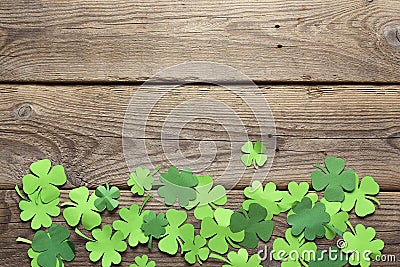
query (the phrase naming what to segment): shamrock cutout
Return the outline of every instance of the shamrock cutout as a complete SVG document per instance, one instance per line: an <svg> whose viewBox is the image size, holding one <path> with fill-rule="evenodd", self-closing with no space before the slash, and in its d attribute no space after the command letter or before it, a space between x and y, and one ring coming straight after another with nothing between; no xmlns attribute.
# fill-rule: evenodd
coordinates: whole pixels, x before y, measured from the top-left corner
<svg viewBox="0 0 400 267"><path fill-rule="evenodd" d="M208 259L210 252L209 248L206 246L207 240L202 237L199 235L194 236L194 240L190 240L185 242L182 247L182 252L186 252L184 257L186 261L190 264L195 264L197 261L200 265L201 264Z"/></svg>
<svg viewBox="0 0 400 267"><path fill-rule="evenodd" d="M266 183L264 191L262 185L259 181L254 181L251 187L245 188L244 193L245 196L250 199L244 201L242 205L245 210L249 209L250 204L256 203L264 207L267 211L266 220L272 219L273 215L279 214L281 210L278 202L283 198L283 193L276 190L276 185L272 182Z"/></svg>
<svg viewBox="0 0 400 267"><path fill-rule="evenodd" d="M241 156L241 161L248 167L252 165L252 163L255 169L257 169L260 165L260 167L264 165L267 160L266 149L265 145L262 142L258 141L253 144L250 140L243 145L241 149L243 153L247 153Z"/></svg>
<svg viewBox="0 0 400 267"><path fill-rule="evenodd" d="M36 260L39 266L46 267L63 266L63 260L68 261L72 261L75 256L75 251L74 244L68 240L70 233L67 228L59 225L54 224L49 228L48 233L41 230L37 231L34 236L32 243L32 248L35 252L39 253Z"/></svg>
<svg viewBox="0 0 400 267"><path fill-rule="evenodd" d="M194 211L194 215L196 219L201 220L207 217L213 217L213 209L217 209L217 205L224 205L227 201L226 192L225 188L221 185L216 185L218 186L213 187L213 179L209 176L198 176L198 184L195 188L197 196L195 200L189 202L189 205L185 208L189 210L196 206Z"/></svg>
<svg viewBox="0 0 400 267"><path fill-rule="evenodd" d="M158 172L160 168L158 168L152 173L151 174L149 169L144 169L140 167L136 167L136 172L130 174L130 177L127 183L131 187L131 191L133 194L137 194L142 197L146 189L147 190L151 190L153 185L154 179L154 175Z"/></svg>
<svg viewBox="0 0 400 267"><path fill-rule="evenodd" d="M292 236L292 230L288 229L285 233L285 239L281 238L277 238L273 243L273 258L278 261L282 261L281 267L289 267L300 266L300 263L305 266L308 266L307 262L311 261L313 258L312 252L316 253L317 247L314 242L305 242L304 235L300 235L299 237Z"/></svg>
<svg viewBox="0 0 400 267"><path fill-rule="evenodd" d="M83 227L87 230L91 230L101 224L101 217L98 212L98 210L95 206L94 203L98 196L92 194L88 200L89 195L89 191L87 187L80 187L74 189L70 191L69 195L70 199L75 202L69 202L63 203L63 206L69 206L63 211L63 215L66 221L70 226L74 227L78 225L81 220Z"/></svg>
<svg viewBox="0 0 400 267"><path fill-rule="evenodd" d="M42 267L38 264L37 259L40 254L39 252L35 252L31 247L28 251L28 257L33 260L31 260L31 267ZM62 261L57 261L55 267L64 267L64 265Z"/></svg>
<svg viewBox="0 0 400 267"><path fill-rule="evenodd" d="M189 201L196 199L196 192L194 188L198 183L197 177L193 175L191 169L184 169L180 174L178 168L174 167L170 167L167 173L163 173L160 175L160 179L162 186L158 190L158 195L164 198L165 204L169 206L173 205L178 198L178 202L181 207L185 207L189 205Z"/></svg>
<svg viewBox="0 0 400 267"><path fill-rule="evenodd" d="M288 192L283 192L283 196L281 202L278 204L281 209L282 212L286 211L292 208L296 205L307 195L309 188L309 184L306 182L297 183L293 181L288 184Z"/></svg>
<svg viewBox="0 0 400 267"><path fill-rule="evenodd" d="M254 203L250 204L248 213L244 210L242 210L242 213L236 212L233 213L230 219L230 228L233 233L244 231L245 235L243 241L239 243L242 246L249 248L256 248L258 244L258 238L267 243L271 237L273 230L274 226L273 222L269 220L265 220L267 214L267 210L263 207L258 204Z"/></svg>
<svg viewBox="0 0 400 267"><path fill-rule="evenodd" d="M324 198L320 201L325 205L326 211L330 216L330 222L326 225L326 229L325 236L328 240L330 240L334 239L338 231L341 236L347 229L347 224L349 217L348 213L344 211L340 211L340 208L342 203L338 202L329 202Z"/></svg>
<svg viewBox="0 0 400 267"><path fill-rule="evenodd" d="M313 260L309 263L309 267L342 267L346 265L347 263L347 259L345 254L341 252L338 248L334 247L336 248L329 248L329 251L325 251L317 250L316 255L314 260Z"/></svg>
<svg viewBox="0 0 400 267"><path fill-rule="evenodd" d="M365 228L365 226L361 224L358 224L355 229L356 230L352 229L353 233L349 232L344 233L343 236L344 241L346 241L347 247L342 248L342 252L350 254L349 260L349 264L354 266L359 265L362 267L368 267L371 263L371 259L375 259L381 256L381 251L384 247L384 242L379 239L374 240L376 233L375 229L371 227Z"/></svg>
<svg viewBox="0 0 400 267"><path fill-rule="evenodd" d="M356 187L354 191L350 193L345 192L345 199L342 204L342 208L344 211L348 211L352 210L355 205L355 213L360 217L364 217L370 214L374 213L375 209L374 201L379 207L380 203L379 200L373 196L379 194L379 186L372 177L368 176L364 177L361 181L360 185L358 187L359 179L358 175L356 175Z"/></svg>
<svg viewBox="0 0 400 267"><path fill-rule="evenodd" d="M127 249L127 245L124 240L124 236L122 232L117 231L112 236L112 229L110 225L106 225L101 229L97 228L92 231L92 234L94 239L86 243L86 248L90 253L89 257L92 262L96 262L102 259L102 267L109 267L113 264L119 264L121 261L121 257L120 253L125 251Z"/></svg>
<svg viewBox="0 0 400 267"><path fill-rule="evenodd" d="M119 204L118 200L117 200L120 196L120 190L115 186L110 187L108 183L106 183L106 186L100 186L95 190L95 194L98 198L95 200L94 204L96 208L100 211L104 211L107 208L108 211L113 211Z"/></svg>
<svg viewBox="0 0 400 267"><path fill-rule="evenodd" d="M22 212L21 212L20 216L21 220L26 222L31 220L31 228L36 230L43 226L47 228L51 226L52 222L51 216L56 218L60 213L60 209L58 206L59 202L59 198L47 203L43 203L39 196L39 192L35 191L32 195L28 195L29 201L25 199L19 202L19 207Z"/></svg>
<svg viewBox="0 0 400 267"><path fill-rule="evenodd" d="M135 259L136 264L133 264L129 266L131 267L155 267L156 265L157 264L153 261L149 261L149 259L147 255L143 255L142 257L136 256Z"/></svg>
<svg viewBox="0 0 400 267"><path fill-rule="evenodd" d="M36 191L40 192L40 197L43 203L48 203L58 198L60 194L60 190L56 187L65 184L67 179L65 174L64 169L61 165L57 165L51 168L51 163L49 159L45 159L32 163L30 167L32 174L28 174L23 177L22 181L23 187L23 191L28 195L32 194Z"/></svg>
<svg viewBox="0 0 400 267"><path fill-rule="evenodd" d="M166 212L166 218L169 224L165 229L166 235L159 241L158 246L160 250L167 253L171 255L175 255L178 250L178 242L182 250L183 245L182 241L187 242L192 242L194 238L194 226L191 224L183 224L187 219L187 213L184 211L180 211L173 209L171 209Z"/></svg>
<svg viewBox="0 0 400 267"><path fill-rule="evenodd" d="M249 260L247 249L240 248L237 253L232 251L228 253L228 259L226 259L220 256L221 255L212 254L210 257L214 258L219 259L227 263L222 266L223 267L262 267L260 258L259 258L258 254L252 255Z"/></svg>
<svg viewBox="0 0 400 267"><path fill-rule="evenodd" d="M344 191L352 192L355 188L355 181L356 173L351 169L344 171L345 167L345 162L342 158L328 157L325 160L325 167L317 164L313 166L317 167L319 170L313 171L311 175L313 188L317 191L320 191L325 189L324 196L328 201L337 202L342 202L345 197Z"/></svg>
<svg viewBox="0 0 400 267"><path fill-rule="evenodd" d="M317 237L321 237L325 235L325 230L324 226L330 222L330 218L329 214L325 210L325 206L323 203L319 202L312 206L312 202L310 198L304 197L302 201L293 208L294 214L290 215L287 220L289 225L293 227L291 232L294 236L298 236L304 232L304 235L307 240L313 240Z"/></svg>
<svg viewBox="0 0 400 267"><path fill-rule="evenodd" d="M168 225L168 221L164 218L164 213L159 213L158 215L153 211L148 211L150 212L143 217L144 221L143 225L141 227L142 230L145 235L145 236L149 237L148 247L151 249L152 247L152 241L153 237L157 239L159 239L166 233L166 229L164 228Z"/></svg>
<svg viewBox="0 0 400 267"><path fill-rule="evenodd" d="M243 241L244 237L244 231L233 233L229 227L231 215L233 214L233 211L227 209L221 208L217 208L214 213L214 219L209 217L203 219L201 226L200 235L205 238L210 238L208 245L211 250L220 254L225 254L228 250L228 242L232 247L237 248L239 247L233 242L239 242Z"/></svg>

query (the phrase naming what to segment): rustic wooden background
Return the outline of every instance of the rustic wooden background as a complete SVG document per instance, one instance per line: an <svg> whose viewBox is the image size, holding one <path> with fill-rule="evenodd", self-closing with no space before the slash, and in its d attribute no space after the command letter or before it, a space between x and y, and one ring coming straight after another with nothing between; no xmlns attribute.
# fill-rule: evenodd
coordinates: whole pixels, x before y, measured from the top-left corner
<svg viewBox="0 0 400 267"><path fill-rule="evenodd" d="M190 60L201 60L225 63L242 71L258 84L269 102L276 121L277 131L276 157L268 177L284 190L290 180L309 181L313 163L321 163L326 155L341 156L361 175L371 175L380 183L382 191L379 196L382 204L375 215L368 217L361 222L376 228L378 237L386 241L385 254L395 255L400 261L400 19L400 2L396 0L336 0L241 1L235 0L196 1L62 0L2 0L0 4L0 250L1 266L29 266L26 246L15 242L17 236L32 238L33 233L28 224L19 221L18 199L13 188L27 172L32 161L48 157L56 164L63 164L68 174L68 183L63 187L62 198L66 199L69 189L81 185L96 186L108 181L123 188L122 207L139 200L132 197L126 185L128 172L122 151L121 136L123 116L132 95L145 80L163 68ZM212 135L218 148L217 160L205 171L217 177L226 167L230 151L226 149L228 135L211 121L194 122L183 129L181 147L187 157L197 157L199 140ZM159 139L163 120L170 107L178 105L181 99L171 96L157 105L147 132L150 154L155 163L167 169L168 163L161 151ZM214 97L231 104L251 132L257 133L252 113L241 106L236 96L223 93L217 86L195 85L180 88L186 96L198 96L211 91ZM170 257L155 251L150 254L144 245L124 253L122 266L129 266L135 256L146 253L161 266L187 266L181 256ZM77 248L76 260L66 266L100 266L89 262L83 240L73 235ZM229 195L229 206L234 207L242 201L242 190L249 182L250 170ZM283 216L278 215L273 239L282 235L287 226ZM166 209L153 199L148 206L158 210ZM398 262L380 262L372 266L399 266ZM117 216L108 213L104 221L111 222ZM219 266L220 262L211 260L204 266ZM361 221L352 216L352 223ZM324 246L333 242L321 241Z"/></svg>

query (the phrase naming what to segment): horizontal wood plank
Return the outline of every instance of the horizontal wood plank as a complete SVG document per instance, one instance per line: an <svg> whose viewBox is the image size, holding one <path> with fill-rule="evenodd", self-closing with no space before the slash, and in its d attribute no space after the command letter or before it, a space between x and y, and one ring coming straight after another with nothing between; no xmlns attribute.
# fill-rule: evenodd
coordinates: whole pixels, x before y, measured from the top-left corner
<svg viewBox="0 0 400 267"><path fill-rule="evenodd" d="M55 82L78 81L107 82L142 81L166 67L188 61L209 61L227 64L242 71L252 79L258 81L367 82L400 82L400 48L399 33L400 25L398 0L373 1L359 0L341 0L329 2L323 0L257 1L220 0L214 1L201 0L173 1L169 0L155 1L104 0L92 1L77 0L69 1L30 0L28 5L24 1L2 0L0 7L0 81L28 81Z"/></svg>

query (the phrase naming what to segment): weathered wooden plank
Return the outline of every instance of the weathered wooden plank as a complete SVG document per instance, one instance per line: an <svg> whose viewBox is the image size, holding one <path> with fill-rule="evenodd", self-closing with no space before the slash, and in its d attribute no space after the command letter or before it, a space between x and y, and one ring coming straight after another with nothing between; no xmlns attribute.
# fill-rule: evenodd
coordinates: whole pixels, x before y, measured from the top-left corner
<svg viewBox="0 0 400 267"><path fill-rule="evenodd" d="M0 243L1 251L0 258L2 262L2 267L15 266L15 259L19 260L23 266L28 266L29 262L26 254L27 246L23 244L18 244L14 241L18 236L22 236L32 240L33 232L30 228L28 223L21 223L19 219L18 198L14 192L10 191L0 191ZM366 218L361 220L357 218L352 213L351 218L352 224L362 223L367 226L371 226L375 228L377 232L377 237L383 240L385 244L384 254L400 257L400 249L399 242L400 236L398 230L400 226L400 211L397 204L400 200L400 193L392 193L382 193L378 196L382 204L375 214ZM146 246L139 246L124 253L122 266L128 266L128 264L133 262L134 257L146 253L151 258L157 262L158 266L188 266L180 256L171 257L161 253L155 248L153 252L149 252ZM88 254L84 248L84 240L72 233L72 240L76 243L77 251L77 257L72 263L68 263L68 266L91 266L88 258ZM284 232L288 227L284 213L278 216L274 217L275 227L274 234L271 241L266 244L269 250L272 249L272 243L275 238L284 236ZM243 201L243 195L241 191L231 191L228 195L228 203L226 207L233 209ZM127 191L123 191L120 199L121 203L120 207L128 207L133 203L139 203L144 199L132 197L131 193ZM153 199L148 202L146 208L157 211L165 211L167 208L162 205L157 200ZM104 214L103 219L103 224L108 224L118 218L117 212ZM330 245L335 245L337 241L329 241L322 239L316 241L323 249ZM197 232L201 224L195 220L191 212L189 212L189 221L193 223ZM384 262L382 263L374 263L374 266L397 266L397 262ZM215 260L210 260L203 266L220 266L223 264ZM62 191L62 201L66 200L68 195L68 191ZM62 216L55 219L55 222L64 224ZM275 261L271 266L280 266ZM260 243L260 248L264 248L264 244ZM256 253L257 250L251 250L250 253ZM93 264L93 266L101 266L98 264Z"/></svg>
<svg viewBox="0 0 400 267"><path fill-rule="evenodd" d="M0 7L0 80L7 81L142 81L165 67L191 60L211 61L228 64L242 71L255 81L317 81L398 82L400 78L399 64L400 54L400 43L398 35L400 22L397 15L400 11L397 0L376 1L354 0L340 0L333 2L321 0L259 1L253 0L245 2L234 0L212 1L177 1L165 0L156 2L119 0L86 1L82 0L65 1L33 0L27 4L23 1L2 0Z"/></svg>

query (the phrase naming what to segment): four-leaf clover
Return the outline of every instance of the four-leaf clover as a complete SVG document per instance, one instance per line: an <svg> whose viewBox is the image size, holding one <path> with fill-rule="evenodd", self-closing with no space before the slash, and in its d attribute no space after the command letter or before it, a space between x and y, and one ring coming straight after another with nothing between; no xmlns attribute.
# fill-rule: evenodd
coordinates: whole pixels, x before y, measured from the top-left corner
<svg viewBox="0 0 400 267"><path fill-rule="evenodd" d="M165 218L163 213L156 214L154 211L148 211L150 212L143 217L144 222L141 227L142 230L145 235L149 237L148 247L151 249L152 247L152 241L153 237L157 239L159 239L166 233L166 229L165 229L168 224L168 222Z"/></svg>
<svg viewBox="0 0 400 267"><path fill-rule="evenodd" d="M136 258L135 256L135 263L137 264L131 264L130 267L155 267L156 265L157 264L153 261L149 261L149 259L147 255L143 255L142 257L137 256Z"/></svg>
<svg viewBox="0 0 400 267"><path fill-rule="evenodd" d="M210 252L209 248L206 246L207 242L202 236L198 235L196 236L195 236L194 240L190 240L185 242L182 247L182 252L184 252L186 256L184 256L186 261L191 264L195 264L197 260L200 264L208 259Z"/></svg>
<svg viewBox="0 0 400 267"><path fill-rule="evenodd" d="M111 211L115 209L119 204L118 200L117 200L120 196L120 190L115 186L110 187L108 183L106 183L106 186L99 186L95 191L95 195L99 198L94 201L95 206L99 211L103 211L107 208L108 211Z"/></svg>
<svg viewBox="0 0 400 267"><path fill-rule="evenodd" d="M131 173L128 182L127 181L128 186L131 186L131 191L133 194L137 194L142 197L145 191L146 190L151 190L153 185L154 179L153 175L158 172L159 168L158 168L152 173L150 173L150 170L145 168L137 167L135 172Z"/></svg>
<svg viewBox="0 0 400 267"><path fill-rule="evenodd" d="M241 157L242 162L248 167L252 165L253 163L254 168L258 169L258 166L263 166L267 160L266 149L265 145L262 142L258 141L253 144L250 140L243 145L241 149L244 154Z"/></svg>

